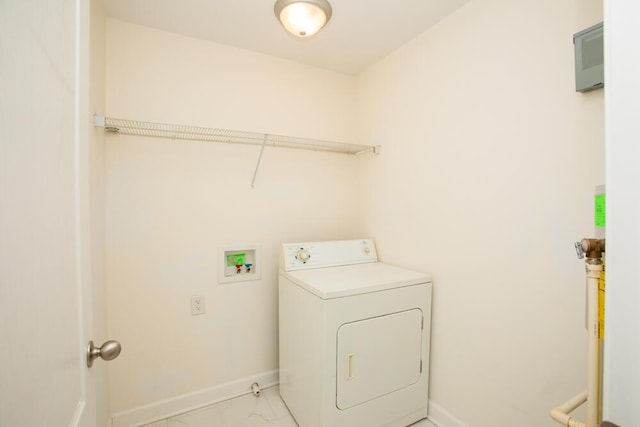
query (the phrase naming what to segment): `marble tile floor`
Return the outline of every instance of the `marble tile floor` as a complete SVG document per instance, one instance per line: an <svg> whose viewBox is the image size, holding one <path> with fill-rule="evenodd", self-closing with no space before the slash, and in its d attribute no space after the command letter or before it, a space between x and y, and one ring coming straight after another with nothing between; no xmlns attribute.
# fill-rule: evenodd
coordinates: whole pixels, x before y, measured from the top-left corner
<svg viewBox="0 0 640 427"><path fill-rule="evenodd" d="M280 397L277 387L263 389L259 398L250 393L236 398L145 425L144 427L298 427ZM436 427L435 425L423 419L410 427Z"/></svg>

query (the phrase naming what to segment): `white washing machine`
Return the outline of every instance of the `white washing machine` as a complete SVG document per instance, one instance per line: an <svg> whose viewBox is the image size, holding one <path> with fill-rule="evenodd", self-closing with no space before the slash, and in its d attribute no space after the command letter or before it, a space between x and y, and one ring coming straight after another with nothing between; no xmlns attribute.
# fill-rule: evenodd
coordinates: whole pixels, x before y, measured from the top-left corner
<svg viewBox="0 0 640 427"><path fill-rule="evenodd" d="M378 262L373 241L357 240L284 244L280 256L279 295L279 352L280 394L300 427L404 427L427 416L429 367L431 300L432 286L429 275Z"/></svg>

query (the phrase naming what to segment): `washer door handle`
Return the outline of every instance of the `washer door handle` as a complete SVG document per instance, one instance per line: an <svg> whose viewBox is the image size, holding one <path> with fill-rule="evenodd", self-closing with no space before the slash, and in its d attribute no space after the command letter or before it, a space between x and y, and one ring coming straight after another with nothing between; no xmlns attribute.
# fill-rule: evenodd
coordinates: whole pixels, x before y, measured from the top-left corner
<svg viewBox="0 0 640 427"><path fill-rule="evenodd" d="M351 353L346 355L346 369L345 378L346 380L350 380L354 378L354 370L355 354Z"/></svg>

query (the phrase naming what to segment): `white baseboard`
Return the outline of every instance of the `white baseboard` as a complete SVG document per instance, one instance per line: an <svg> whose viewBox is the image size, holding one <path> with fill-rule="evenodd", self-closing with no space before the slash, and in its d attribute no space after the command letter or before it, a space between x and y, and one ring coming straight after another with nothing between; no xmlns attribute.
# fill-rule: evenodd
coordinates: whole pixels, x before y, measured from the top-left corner
<svg viewBox="0 0 640 427"><path fill-rule="evenodd" d="M428 409L428 415L427 419L434 424L439 427L469 427L464 423L458 419L442 407L432 400L429 400Z"/></svg>
<svg viewBox="0 0 640 427"><path fill-rule="evenodd" d="M231 382L142 406L113 414L109 425L113 427L135 427L174 416L246 394L251 393L250 387L252 383L257 382L262 389L278 385L278 369L268 372L244 378ZM439 427L469 427L431 399L428 405L428 420Z"/></svg>
<svg viewBox="0 0 640 427"><path fill-rule="evenodd" d="M186 394L113 414L112 419L112 427L134 427L177 415L246 394L251 393L251 384L257 382L261 388L267 388L278 384L278 369L213 387Z"/></svg>

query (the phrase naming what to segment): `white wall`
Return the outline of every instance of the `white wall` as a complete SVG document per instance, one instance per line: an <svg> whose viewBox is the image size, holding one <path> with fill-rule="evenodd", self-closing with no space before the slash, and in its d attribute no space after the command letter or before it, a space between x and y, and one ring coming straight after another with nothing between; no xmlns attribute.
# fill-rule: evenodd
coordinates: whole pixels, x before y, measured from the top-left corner
<svg viewBox="0 0 640 427"><path fill-rule="evenodd" d="M640 48L637 42L637 23L640 18L640 5L636 2L605 1L605 41L606 111L607 223L607 272L604 407L604 418L623 426L637 426L640 419L640 370L637 365L640 358L640 343L637 330L640 323L640 272L638 268L640 235L638 225L640 214L640 177L638 173L640 161L640 151L638 143L640 128L637 115L640 90Z"/></svg>
<svg viewBox="0 0 640 427"><path fill-rule="evenodd" d="M470 426L553 426L548 411L586 387L586 372L584 316L584 264L576 258L572 243L593 233L593 187L604 182L603 90L580 95L574 91L572 34L602 20L602 1L542 1L474 0L358 77L361 143L383 144L383 154L367 165L363 180L367 233L376 239L382 260L432 272L434 280L431 399Z"/></svg>
<svg viewBox="0 0 640 427"><path fill-rule="evenodd" d="M117 412L277 369L277 249L281 242L361 237L363 230L356 178L361 159L342 155L266 148L254 190L249 187L259 151L258 147L138 138L119 135L106 136L107 185L106 241L109 335L122 341L123 354L110 364L111 410ZM107 24L107 116L251 131L351 142L355 140L355 78L244 51L108 19ZM243 243L257 243L262 247L262 280L235 284L217 285L218 248ZM190 315L190 296L196 294L206 296L206 315Z"/></svg>

